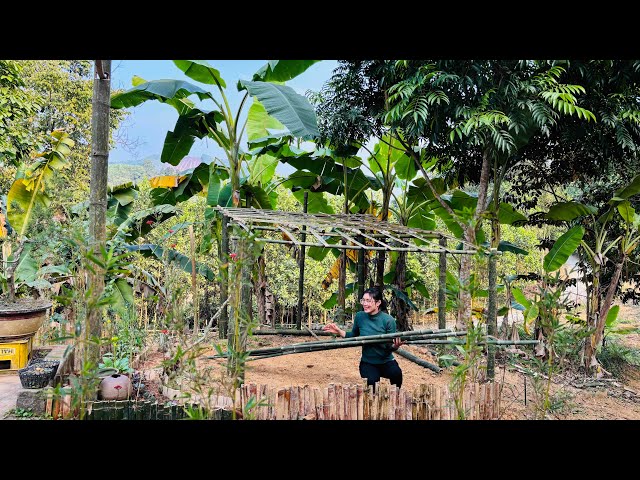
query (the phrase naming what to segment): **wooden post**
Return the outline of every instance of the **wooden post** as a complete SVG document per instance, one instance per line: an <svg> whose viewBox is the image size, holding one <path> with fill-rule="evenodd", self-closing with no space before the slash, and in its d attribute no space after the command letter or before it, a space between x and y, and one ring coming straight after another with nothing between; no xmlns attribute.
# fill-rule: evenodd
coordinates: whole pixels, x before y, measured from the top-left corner
<svg viewBox="0 0 640 480"><path fill-rule="evenodd" d="M363 248L358 251L357 279L358 287L358 299L361 299L363 296L365 288L365 256L366 252ZM359 243L364 244L364 237L360 235L355 238ZM359 303L357 303L359 311L363 309L362 305Z"/></svg>
<svg viewBox="0 0 640 480"><path fill-rule="evenodd" d="M300 331L302 322L303 310L304 278L305 258L305 247L304 242L306 242L306 227L303 223L301 234L301 240L304 244L300 245L299 264L298 298L297 318L296 323L296 328ZM304 191L303 213L306 214L308 207L308 190Z"/></svg>
<svg viewBox="0 0 640 480"><path fill-rule="evenodd" d="M221 293L220 304L223 305L228 299L229 261L229 245L228 222L227 216L223 214L222 219L221 246L221 251L219 252L220 266L221 264L220 273L221 278L220 283L220 289ZM228 315L228 308L226 304L221 312L218 324L218 330L219 338L223 339L227 338Z"/></svg>
<svg viewBox="0 0 640 480"><path fill-rule="evenodd" d="M489 255L488 276L489 289L488 296L488 302L487 335L495 336L497 329L497 286L496 282L497 272L497 250L492 248ZM491 382L495 377L495 357L496 345L489 344L487 347L487 377Z"/></svg>
<svg viewBox="0 0 640 480"><path fill-rule="evenodd" d="M446 252L441 252L439 255L439 276L438 299L438 329L446 329L446 275L447 265ZM447 247L447 241L444 236L440 238L439 243L440 247L444 249Z"/></svg>
<svg viewBox="0 0 640 480"><path fill-rule="evenodd" d="M356 388L357 413L355 419L360 420L364 419L364 392L362 383L355 386Z"/></svg>

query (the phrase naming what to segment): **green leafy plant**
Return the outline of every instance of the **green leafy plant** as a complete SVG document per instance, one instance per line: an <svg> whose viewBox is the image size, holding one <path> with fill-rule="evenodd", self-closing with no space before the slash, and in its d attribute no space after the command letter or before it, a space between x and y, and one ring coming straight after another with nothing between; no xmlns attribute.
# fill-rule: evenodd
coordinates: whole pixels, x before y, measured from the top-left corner
<svg viewBox="0 0 640 480"><path fill-rule="evenodd" d="M114 354L109 352L104 354L101 361L98 366L101 369L115 369L119 373L133 373L134 369L129 366L129 357L115 357Z"/></svg>
<svg viewBox="0 0 640 480"><path fill-rule="evenodd" d="M57 172L67 167L69 163L66 158L74 144L67 133L56 129L51 134L49 140L49 149L35 155L36 161L24 171L19 170L16 178L9 190L6 203L6 218L11 228L12 236L16 238L17 242L15 250L3 261L7 266L4 272L0 277L0 285L9 302L16 302L16 290L22 286L33 288L42 288L51 287L50 283L43 278L47 272L39 272L40 266L31 255L30 248L26 248L26 235L34 212L37 206L48 207L52 201L47 192ZM48 267L48 273L66 273L63 267ZM9 232L4 230L4 224L0 229L0 238L9 239Z"/></svg>

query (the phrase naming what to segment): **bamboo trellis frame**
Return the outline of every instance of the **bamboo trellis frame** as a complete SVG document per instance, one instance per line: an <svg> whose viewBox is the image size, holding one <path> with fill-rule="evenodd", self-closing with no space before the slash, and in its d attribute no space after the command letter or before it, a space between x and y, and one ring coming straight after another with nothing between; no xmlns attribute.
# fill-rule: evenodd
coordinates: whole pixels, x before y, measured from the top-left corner
<svg viewBox="0 0 640 480"><path fill-rule="evenodd" d="M423 252L428 253L472 254L477 252L474 246L469 244L466 249L451 249L439 245L435 247L428 244L435 240L446 238L456 242L465 242L439 232L428 231L382 221L370 214L336 214L288 212L269 210L260 210L252 208L234 208L218 206L214 208L229 220L229 225L235 224L250 234L257 231L272 232L280 232L286 235L289 239L281 239L264 236L254 239L261 242L294 245L298 247L304 246L358 250ZM369 239L374 245L367 245L357 240L358 236ZM329 243L324 237L338 237L337 243ZM298 237L303 234L303 226L307 237L304 241ZM420 245L416 241L424 242L428 245ZM341 245L340 240L345 240L346 245ZM314 236L313 241L308 235Z"/></svg>
<svg viewBox="0 0 640 480"><path fill-rule="evenodd" d="M347 251L396 251L430 253L438 253L440 258L439 266L442 272L446 272L446 254L470 255L479 252L475 245L440 232L428 231L380 220L373 215L365 214L336 214L288 212L273 210L262 210L251 208L238 208L215 206L222 218L222 236L220 257L223 262L227 261L229 254L229 240L238 240L239 236L233 236L230 227L237 226L249 233L264 232L261 237L254 237L254 241L295 246L303 251L305 247L337 248ZM441 329L446 326L445 309L445 288L446 276L442 273L439 278L438 301L438 323ZM358 258L358 296L364 292L364 279L360 277L363 270L364 255L360 254ZM224 274L221 283L222 301L227 300L228 280ZM226 327L228 316L225 308L219 321L223 331ZM301 286L299 287L298 318L297 327L301 326ZM447 248L447 240L463 244L463 249ZM495 265L495 254L500 254L492 248L489 261ZM488 293L495 299L495 287ZM281 238L274 238L276 232L280 234ZM336 239L330 243L327 238ZM304 254L300 261L304 263Z"/></svg>

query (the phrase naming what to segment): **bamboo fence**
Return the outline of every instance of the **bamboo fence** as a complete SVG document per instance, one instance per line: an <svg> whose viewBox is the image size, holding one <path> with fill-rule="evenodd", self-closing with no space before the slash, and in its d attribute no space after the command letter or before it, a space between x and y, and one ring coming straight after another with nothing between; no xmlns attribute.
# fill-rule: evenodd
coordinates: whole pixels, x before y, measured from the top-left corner
<svg viewBox="0 0 640 480"><path fill-rule="evenodd" d="M412 392L392 386L387 379L381 379L374 393L365 381L361 384L330 384L323 389L308 386L292 386L284 388L269 387L265 385L245 384L240 388L240 402L244 407L253 397L258 403L249 413L248 418L259 420L448 420L458 418L453 392L446 387L422 384ZM500 384L494 383L474 384L465 390L463 398L464 419L483 420L498 419L500 412Z"/></svg>

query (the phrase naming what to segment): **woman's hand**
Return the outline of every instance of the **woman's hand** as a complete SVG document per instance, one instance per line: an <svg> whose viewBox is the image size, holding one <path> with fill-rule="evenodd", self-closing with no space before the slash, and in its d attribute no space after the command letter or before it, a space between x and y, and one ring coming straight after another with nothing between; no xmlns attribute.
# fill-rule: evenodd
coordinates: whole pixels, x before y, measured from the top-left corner
<svg viewBox="0 0 640 480"><path fill-rule="evenodd" d="M399 347L405 343L401 338L396 337L396 338L393 339L393 345L392 349L395 351L396 349L397 351Z"/></svg>
<svg viewBox="0 0 640 480"><path fill-rule="evenodd" d="M345 336L345 332L341 329L334 323L329 323L323 327L323 331L325 331L339 335L340 337L344 337Z"/></svg>

